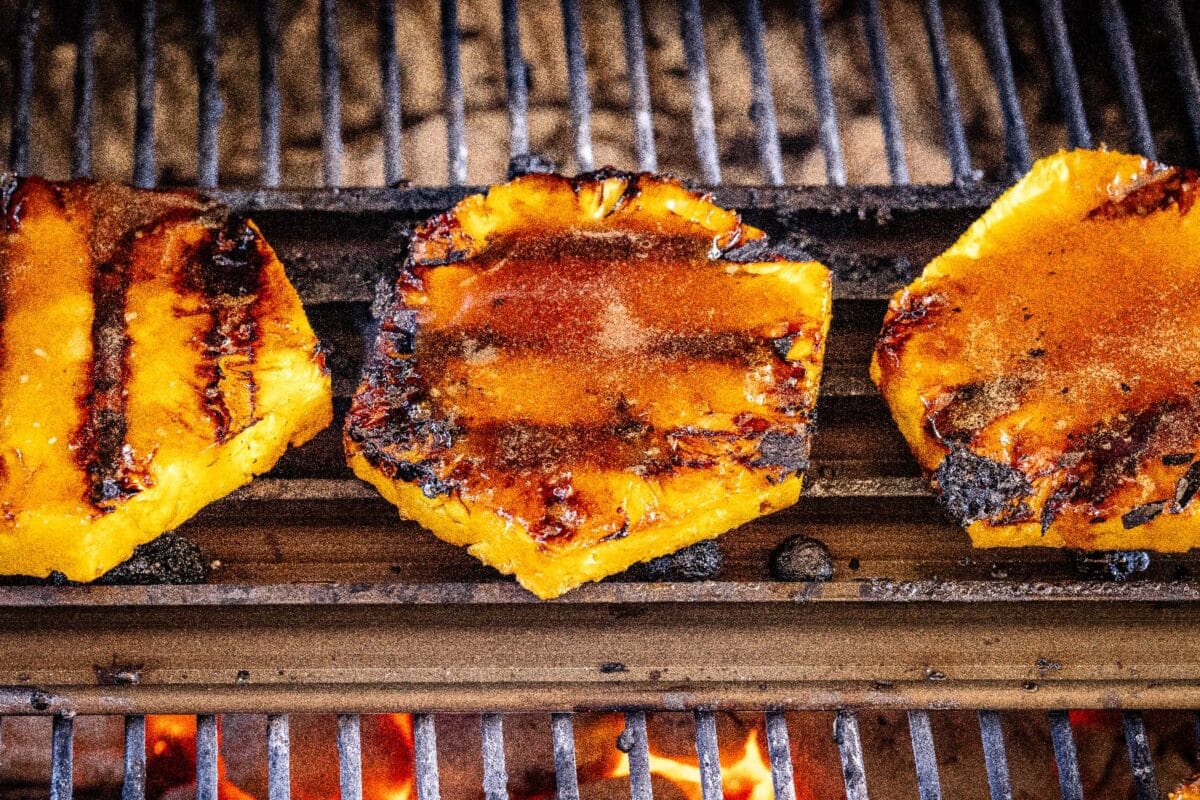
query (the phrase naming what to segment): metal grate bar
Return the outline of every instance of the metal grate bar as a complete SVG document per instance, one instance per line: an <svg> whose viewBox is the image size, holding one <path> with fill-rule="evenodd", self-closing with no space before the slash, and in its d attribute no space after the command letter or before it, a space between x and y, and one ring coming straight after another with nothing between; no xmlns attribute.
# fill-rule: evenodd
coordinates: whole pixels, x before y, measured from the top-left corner
<svg viewBox="0 0 1200 800"><path fill-rule="evenodd" d="M448 167L448 181L455 186L465 184L467 177L467 147L465 131L465 104L460 67L460 45L457 0L441 0L440 11L440 32L444 79L444 109L446 120Z"/></svg>
<svg viewBox="0 0 1200 800"><path fill-rule="evenodd" d="M1062 800L1083 800L1083 790L1075 743L1068 712L1064 711L1054 711L1049 713L1051 735L1059 778Z"/></svg>
<svg viewBox="0 0 1200 800"><path fill-rule="evenodd" d="M841 186L846 184L846 174L838 127L832 80L829 72L827 55L822 23L821 9L816 0L801 0L800 4L804 20L806 53L813 84L814 101L818 112L818 137L825 161L827 179L830 184Z"/></svg>
<svg viewBox="0 0 1200 800"><path fill-rule="evenodd" d="M1140 85L1125 14L1118 0L1103 0L1100 14L1106 38L1110 49L1121 98L1129 119L1132 146L1135 151L1151 159L1156 158L1156 152Z"/></svg>
<svg viewBox="0 0 1200 800"><path fill-rule="evenodd" d="M695 737L702 796L703 800L719 800L723 797L720 755L715 714L709 710L698 710L694 713L695 727Z"/></svg>
<svg viewBox="0 0 1200 800"><path fill-rule="evenodd" d="M681 0L681 35L684 48L691 95L692 119L693 132L702 179L707 184L715 186L721 184L721 176L703 29L699 0Z"/></svg>
<svg viewBox="0 0 1200 800"><path fill-rule="evenodd" d="M341 800L362 800L362 770L361 725L359 714L339 714L337 718L339 769Z"/></svg>
<svg viewBox="0 0 1200 800"><path fill-rule="evenodd" d="M529 153L528 114L528 90L526 70L520 39L518 0L502 0L502 35L504 55L509 129L509 147L510 157L524 156Z"/></svg>
<svg viewBox="0 0 1200 800"><path fill-rule="evenodd" d="M196 744L196 800L218 800L218 727L216 715L199 715L197 719Z"/></svg>
<svg viewBox="0 0 1200 800"><path fill-rule="evenodd" d="M950 57L939 0L924 0L923 7L925 24L934 73L945 141L954 183L962 183L972 180L973 175L956 85L952 72Z"/></svg>
<svg viewBox="0 0 1200 800"><path fill-rule="evenodd" d="M319 15L319 47L321 78L322 144L322 173L324 185L328 187L338 187L341 183L341 168L342 154L341 119L340 68L338 50L337 9L336 0L321 0Z"/></svg>
<svg viewBox="0 0 1200 800"><path fill-rule="evenodd" d="M142 188L154 186L156 182L155 143L156 23L156 0L142 0L136 37L138 72L136 98L133 184Z"/></svg>
<svg viewBox="0 0 1200 800"><path fill-rule="evenodd" d="M145 718L139 715L125 716L124 723L125 740L124 745L124 770L121 800L144 800L146 775Z"/></svg>
<svg viewBox="0 0 1200 800"><path fill-rule="evenodd" d="M1194 740L1193 743L1193 755L1196 760L1200 760L1200 712L1194 712L1193 717Z"/></svg>
<svg viewBox="0 0 1200 800"><path fill-rule="evenodd" d="M508 780L505 755L502 717L498 714L483 714L481 718L482 740L483 786L485 800L507 800L508 796L507 784Z"/></svg>
<svg viewBox="0 0 1200 800"><path fill-rule="evenodd" d="M414 730L414 757L417 785L417 800L440 800L440 791L435 722L432 714L415 714L413 718Z"/></svg>
<svg viewBox="0 0 1200 800"><path fill-rule="evenodd" d="M1091 148L1092 140L1082 99L1079 78L1065 21L1062 0L1041 0L1042 20L1051 62L1067 127L1069 146L1075 148Z"/></svg>
<svg viewBox="0 0 1200 800"><path fill-rule="evenodd" d="M1158 789L1148 735L1142 713L1135 711L1124 711L1123 716L1123 725L1134 785L1138 800L1158 800L1161 796Z"/></svg>
<svg viewBox="0 0 1200 800"><path fill-rule="evenodd" d="M576 169L582 173L594 169L591 129L591 105L588 87L579 4L578 0L561 0L561 5L568 74L569 110L574 139Z"/></svg>
<svg viewBox="0 0 1200 800"><path fill-rule="evenodd" d="M868 796L862 747L857 717L852 710L839 710L835 718L834 727L834 739L839 749L847 800L868 800Z"/></svg>
<svg viewBox="0 0 1200 800"><path fill-rule="evenodd" d="M764 181L772 185L783 185L783 169L776 113L764 45L765 27L761 10L758 0L743 0L742 46L749 66L751 95L750 116L755 124L760 163Z"/></svg>
<svg viewBox="0 0 1200 800"><path fill-rule="evenodd" d="M772 780L775 800L795 800L795 791L789 732L785 713L780 711L765 713L766 738L768 754L771 766Z"/></svg>
<svg viewBox="0 0 1200 800"><path fill-rule="evenodd" d="M17 61L15 72L14 100L11 119L11 135L9 159L9 169L19 175L28 173L32 97L34 81L34 52L39 14L37 0L21 0L18 16L18 38Z"/></svg>
<svg viewBox="0 0 1200 800"><path fill-rule="evenodd" d="M645 712L626 712L625 717L625 728L618 740L618 748L628 754L630 773L630 800L652 800L653 794L650 772L648 739Z"/></svg>
<svg viewBox="0 0 1200 800"><path fill-rule="evenodd" d="M215 0L203 0L200 4L200 21L197 57L198 93L198 185L202 188L215 188L218 181L218 130L221 113L219 92L217 80L218 36Z"/></svg>
<svg viewBox="0 0 1200 800"><path fill-rule="evenodd" d="M1012 790L1004 737L999 712L987 710L980 710L978 716L991 800L1012 800Z"/></svg>
<svg viewBox="0 0 1200 800"><path fill-rule="evenodd" d="M639 170L657 171L657 162L646 60L642 13L639 0L622 0L622 20L627 69L630 89L630 103L634 126L635 151Z"/></svg>
<svg viewBox="0 0 1200 800"><path fill-rule="evenodd" d="M569 713L554 713L552 717L552 736L555 766L557 800L579 800L579 792L573 722L573 715Z"/></svg>
<svg viewBox="0 0 1200 800"><path fill-rule="evenodd" d="M58 714L53 717L51 745L51 767L50 800L72 800L73 792L73 753L74 735L73 716Z"/></svg>
<svg viewBox="0 0 1200 800"><path fill-rule="evenodd" d="M897 104L894 93L883 25L878 0L862 0L861 9L872 69L874 90L892 182L900 185L907 184L909 180L903 142L903 137Z"/></svg>
<svg viewBox="0 0 1200 800"><path fill-rule="evenodd" d="M1172 56L1191 126L1193 145L1196 153L1200 156L1200 74L1190 40L1186 21L1180 0L1163 0L1163 12L1166 20Z"/></svg>
<svg viewBox="0 0 1200 800"><path fill-rule="evenodd" d="M77 40L74 81L72 137L71 178L91 177L91 163L94 87L94 55L98 13L98 0L81 0L78 36Z"/></svg>
<svg viewBox="0 0 1200 800"><path fill-rule="evenodd" d="M1016 175L1022 174L1030 168L1031 160L1028 137L1015 83L1011 58L1006 36L1005 24L999 0L982 0L987 57L996 87L1004 121L1006 159L1010 172Z"/></svg>
<svg viewBox="0 0 1200 800"><path fill-rule="evenodd" d="M290 800L290 728L288 715L269 715L267 720L268 800Z"/></svg>
<svg viewBox="0 0 1200 800"><path fill-rule="evenodd" d="M396 32L394 0L380 0L378 16L378 44L381 80L381 103L384 168L385 183L389 186L399 185L403 178L402 137L402 121L400 91L400 76L396 45Z"/></svg>
<svg viewBox="0 0 1200 800"><path fill-rule="evenodd" d="M265 187L277 187L280 182L280 162L281 158L280 143L281 103L278 83L279 27L276 0L262 0L259 5L258 24L259 48L259 88L260 104L259 111L260 133L260 180Z"/></svg>
<svg viewBox="0 0 1200 800"><path fill-rule="evenodd" d="M908 713L909 726L918 786L918 793L921 800L941 800L941 788L934 742L928 712L921 710L913 710Z"/></svg>

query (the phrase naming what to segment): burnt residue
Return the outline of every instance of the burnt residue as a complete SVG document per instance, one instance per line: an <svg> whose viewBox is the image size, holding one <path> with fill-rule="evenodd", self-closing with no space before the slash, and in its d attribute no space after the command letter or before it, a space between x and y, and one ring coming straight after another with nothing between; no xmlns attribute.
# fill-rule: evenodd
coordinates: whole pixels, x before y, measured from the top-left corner
<svg viewBox="0 0 1200 800"><path fill-rule="evenodd" d="M808 427L796 431L770 430L763 434L759 441L757 458L750 464L755 467L768 466L780 467L785 474L797 474L807 471L810 466L811 437Z"/></svg>
<svg viewBox="0 0 1200 800"><path fill-rule="evenodd" d="M932 476L940 495L940 500L950 515L964 526L981 519L997 525L1028 519L1031 513L1028 503L1033 493L1033 488L1028 478L1020 471L1008 465L973 453L963 448L955 448L945 457Z"/></svg>
<svg viewBox="0 0 1200 800"><path fill-rule="evenodd" d="M717 579L723 567L723 556L718 540L710 539L683 548L675 552L637 564L612 579L619 581L662 582L693 582Z"/></svg>
<svg viewBox="0 0 1200 800"><path fill-rule="evenodd" d="M1150 565L1150 556L1146 551L1073 551L1073 564L1078 574L1085 578L1118 582L1122 582L1148 569Z"/></svg>
<svg viewBox="0 0 1200 800"><path fill-rule="evenodd" d="M924 295L906 292L898 302L894 301L888 312L876 345L876 354L880 367L886 370L893 370L899 367L901 354L906 343L918 331L932 327L946 307L946 301L943 296L935 294Z"/></svg>
<svg viewBox="0 0 1200 800"><path fill-rule="evenodd" d="M1166 501L1155 501L1136 506L1122 516L1122 524L1125 530L1130 530L1146 524L1161 515L1166 505Z"/></svg>
<svg viewBox="0 0 1200 800"><path fill-rule="evenodd" d="M832 555L824 543L816 539L801 535L795 535L787 539L777 547L770 556L770 571L775 580L788 581L828 581L834 576L834 567Z"/></svg>
<svg viewBox="0 0 1200 800"><path fill-rule="evenodd" d="M1088 220L1111 220L1134 216L1146 216L1175 208L1181 216L1186 214L1195 201L1197 189L1200 184L1200 173L1192 169L1164 168L1147 173L1121 192L1107 199L1084 216Z"/></svg>
<svg viewBox="0 0 1200 800"><path fill-rule="evenodd" d="M931 434L937 441L949 447L968 445L976 435L991 422L1017 408L1027 387L1027 381L1012 375L953 387L944 393L927 409L927 424Z"/></svg>
<svg viewBox="0 0 1200 800"><path fill-rule="evenodd" d="M114 655L110 663L97 665L93 667L96 678L96 683L101 686L133 686L139 683L144 664L140 663L123 663Z"/></svg>
<svg viewBox="0 0 1200 800"><path fill-rule="evenodd" d="M1181 511L1189 505L1200 489L1200 462L1191 465L1185 474L1178 481L1175 488L1173 511L1177 512Z"/></svg>
<svg viewBox="0 0 1200 800"><path fill-rule="evenodd" d="M1161 463L1166 466L1183 466L1191 464L1195 458L1195 454L1190 452L1183 453L1172 453L1161 456Z"/></svg>
<svg viewBox="0 0 1200 800"><path fill-rule="evenodd" d="M197 544L188 537L172 532L168 532L145 544L138 546L131 557L100 577L96 583L111 585L199 584L206 582L208 574L208 564Z"/></svg>

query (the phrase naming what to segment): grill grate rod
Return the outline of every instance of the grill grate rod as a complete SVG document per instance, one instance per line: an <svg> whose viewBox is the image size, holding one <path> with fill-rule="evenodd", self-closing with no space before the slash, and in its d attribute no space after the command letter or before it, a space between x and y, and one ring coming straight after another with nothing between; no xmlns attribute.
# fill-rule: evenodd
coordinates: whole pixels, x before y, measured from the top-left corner
<svg viewBox="0 0 1200 800"><path fill-rule="evenodd" d="M832 81L828 68L828 61L822 24L821 10L816 0L800 0L805 32L805 48L813 85L814 100L818 113L818 137L825 161L827 179L830 184L841 186L846 184L846 175L838 128Z"/></svg>
<svg viewBox="0 0 1200 800"><path fill-rule="evenodd" d="M1092 140L1082 99L1078 73L1065 21L1062 0L1041 0L1042 21L1051 63L1068 131L1068 145L1073 148L1091 148Z"/></svg>
<svg viewBox="0 0 1200 800"><path fill-rule="evenodd" d="M1132 774L1138 800L1158 800L1161 796L1158 789L1148 735L1142 713L1135 711L1125 711L1123 715L1123 725Z"/></svg>
<svg viewBox="0 0 1200 800"><path fill-rule="evenodd" d="M94 89L94 57L98 12L98 0L81 0L79 11L80 15L76 52L74 81L71 167L71 178L91 177L91 161Z"/></svg>
<svg viewBox="0 0 1200 800"><path fill-rule="evenodd" d="M53 717L51 741L51 767L50 800L72 800L73 792L73 754L74 734L73 715L57 714Z"/></svg>
<svg viewBox="0 0 1200 800"><path fill-rule="evenodd" d="M1200 156L1200 74L1190 40L1182 7L1179 0L1164 0L1163 5L1172 56L1191 126L1192 139L1195 152Z"/></svg>
<svg viewBox="0 0 1200 800"><path fill-rule="evenodd" d="M681 36L684 49L691 97L692 125L702 180L708 185L715 186L721 184L721 174L716 137L702 19L699 0L681 0Z"/></svg>
<svg viewBox="0 0 1200 800"><path fill-rule="evenodd" d="M653 794L650 773L648 739L645 713L638 711L625 713L625 728L617 742L618 749L628 754L630 774L629 776L631 800L652 800Z"/></svg>
<svg viewBox="0 0 1200 800"><path fill-rule="evenodd" d="M341 800L362 800L362 767L361 722L358 714L339 714L337 718L337 745L339 760L339 783Z"/></svg>
<svg viewBox="0 0 1200 800"><path fill-rule="evenodd" d="M280 182L280 144L281 102L278 84L279 28L276 0L263 0L259 5L258 21L259 51L259 70L260 180L265 187L278 187Z"/></svg>
<svg viewBox="0 0 1200 800"><path fill-rule="evenodd" d="M594 169L591 129L591 105L588 87L580 11L578 0L561 0L561 7L568 73L569 113L573 133L576 165L578 171L585 172Z"/></svg>
<svg viewBox="0 0 1200 800"><path fill-rule="evenodd" d="M138 68L136 99L133 183L136 187L145 188L154 186L156 182L155 149L156 19L157 13L155 0L142 0L136 35L136 53Z"/></svg>
<svg viewBox="0 0 1200 800"><path fill-rule="evenodd" d="M721 800L723 794L719 746L715 714L712 710L698 710L694 713L695 729L695 739L702 796L703 800Z"/></svg>
<svg viewBox="0 0 1200 800"><path fill-rule="evenodd" d="M146 767L145 730L145 717L140 715L129 715L124 718L124 770L121 800L144 800L145 794Z"/></svg>
<svg viewBox="0 0 1200 800"><path fill-rule="evenodd" d="M197 720L196 745L196 800L218 800L218 728L216 715L198 715Z"/></svg>
<svg viewBox="0 0 1200 800"><path fill-rule="evenodd" d="M9 169L20 176L28 173L31 109L34 80L34 50L38 27L39 12L36 0L22 0L18 13L18 47L15 83L15 94L11 119L11 135L9 159Z"/></svg>
<svg viewBox="0 0 1200 800"><path fill-rule="evenodd" d="M432 714L413 714L414 738L414 758L417 787L417 800L439 800L440 792L435 722Z"/></svg>
<svg viewBox="0 0 1200 800"><path fill-rule="evenodd" d="M321 80L322 144L322 176L325 187L338 187L341 183L341 169L342 153L340 75L338 48L337 8L336 0L321 0L319 11L319 47Z"/></svg>
<svg viewBox="0 0 1200 800"><path fill-rule="evenodd" d="M1122 102L1126 110L1130 126L1132 149L1150 159L1156 159L1156 151L1150 128L1131 43L1125 14L1118 0L1103 0L1100 14L1105 34L1112 57L1112 63L1117 79Z"/></svg>
<svg viewBox="0 0 1200 800"><path fill-rule="evenodd" d="M909 180L898 108L894 93L885 35L878 0L862 0L861 9L872 69L872 76L877 108L880 119L891 180L895 185L906 185Z"/></svg>
<svg viewBox="0 0 1200 800"><path fill-rule="evenodd" d="M290 728L288 715L268 715L267 722L268 793L268 800L290 800Z"/></svg>
<svg viewBox="0 0 1200 800"><path fill-rule="evenodd" d="M942 796L935 749L929 717L925 710L913 710L908 713L909 728L920 800L941 800Z"/></svg>
<svg viewBox="0 0 1200 800"><path fill-rule="evenodd" d="M1083 800L1083 790L1075 743L1068 711L1054 711L1049 713L1051 736L1059 778L1062 800Z"/></svg>
<svg viewBox="0 0 1200 800"><path fill-rule="evenodd" d="M502 32L509 127L509 148L510 158L527 155L529 151L528 115L528 93L526 69L520 39L518 0L502 0Z"/></svg>
<svg viewBox="0 0 1200 800"><path fill-rule="evenodd" d="M573 715L569 713L554 713L552 717L552 739L555 765L556 787L556 800L579 800L579 792L574 735Z"/></svg>
<svg viewBox="0 0 1200 800"><path fill-rule="evenodd" d="M639 170L652 172L657 170L657 162L646 60L642 13L639 0L622 0L622 21L630 94L631 113L633 118L635 152Z"/></svg>
<svg viewBox="0 0 1200 800"><path fill-rule="evenodd" d="M795 800L795 791L789 732L785 714L779 710L765 713L766 740L770 763L775 800Z"/></svg>
<svg viewBox="0 0 1200 800"><path fill-rule="evenodd" d="M217 81L218 35L215 0L202 0L200 7L199 34L197 55L198 97L198 185L202 188L215 188L218 181L218 131L221 112L219 91Z"/></svg>
<svg viewBox="0 0 1200 800"><path fill-rule="evenodd" d="M952 72L950 57L939 0L924 0L923 4L925 24L934 73L944 136L953 180L959 184L972 181L973 175L955 79Z"/></svg>
<svg viewBox="0 0 1200 800"><path fill-rule="evenodd" d="M862 746L857 718L852 710L839 710L836 715L834 723L834 738L839 750L847 800L868 800L868 795Z"/></svg>
<svg viewBox="0 0 1200 800"><path fill-rule="evenodd" d="M464 185L467 179L467 146L465 132L465 120L464 93L461 80L460 57L460 43L457 0L440 0L440 32L443 68L444 96L444 109L446 124L448 167L448 180L451 185Z"/></svg>
<svg viewBox="0 0 1200 800"><path fill-rule="evenodd" d="M771 185L782 185L784 181L782 159L777 120L764 43L765 27L760 6L758 0L743 0L741 33L742 45L749 67L751 99L749 112L756 129L756 136L762 173L765 182Z"/></svg>
<svg viewBox="0 0 1200 800"><path fill-rule="evenodd" d="M1006 161L1011 175L1016 177L1028 171L1031 164L1031 157L1027 132L1019 101L1007 39L1004 20L999 0L982 0L987 58L997 91L1004 121Z"/></svg>
<svg viewBox="0 0 1200 800"><path fill-rule="evenodd" d="M507 800L508 796L507 784L508 780L505 757L503 722L500 714L481 714L483 778L483 787L485 800Z"/></svg>
<svg viewBox="0 0 1200 800"><path fill-rule="evenodd" d="M386 185L391 186L399 185L403 178L402 139L402 127L400 75L396 44L396 30L394 0L381 0L378 13L378 42L381 88L381 103L384 174Z"/></svg>
<svg viewBox="0 0 1200 800"><path fill-rule="evenodd" d="M996 711L980 710L978 716L991 800L1012 800L1013 796L1000 714Z"/></svg>

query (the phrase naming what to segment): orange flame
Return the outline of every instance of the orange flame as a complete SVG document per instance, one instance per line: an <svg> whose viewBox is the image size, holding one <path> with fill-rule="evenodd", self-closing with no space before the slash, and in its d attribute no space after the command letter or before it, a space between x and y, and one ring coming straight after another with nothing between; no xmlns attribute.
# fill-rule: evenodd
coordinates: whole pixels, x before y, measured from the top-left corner
<svg viewBox="0 0 1200 800"><path fill-rule="evenodd" d="M157 715L146 717L147 767L147 796L158 796L172 788L194 784L196 777L196 744L197 724L195 716L183 715ZM218 800L256 800L227 778L224 758L218 758ZM218 742L222 736L218 727Z"/></svg>
<svg viewBox="0 0 1200 800"><path fill-rule="evenodd" d="M770 766L758 742L757 730L751 730L744 744L742 755L736 762L722 764L722 786L725 800L773 800L774 794ZM650 772L672 782L676 785L688 800L702 800L700 773L699 767L694 764L651 753L649 755ZM615 778L626 777L630 774L628 755L623 753L609 777ZM808 797L804 793L797 797Z"/></svg>

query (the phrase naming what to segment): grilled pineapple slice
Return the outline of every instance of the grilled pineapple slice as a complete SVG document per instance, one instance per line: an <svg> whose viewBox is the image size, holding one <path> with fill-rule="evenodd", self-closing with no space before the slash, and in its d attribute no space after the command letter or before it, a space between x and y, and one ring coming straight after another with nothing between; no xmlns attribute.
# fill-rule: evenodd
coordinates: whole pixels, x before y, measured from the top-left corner
<svg viewBox="0 0 1200 800"><path fill-rule="evenodd" d="M828 271L816 262L788 260L770 253L763 233L671 180L606 172L570 179L544 175L527 176L472 197L416 230L409 257L381 322L381 331L349 413L345 436L350 465L407 516L547 598L706 538L797 501L805 465L831 303Z"/></svg>
<svg viewBox="0 0 1200 800"><path fill-rule="evenodd" d="M53 183L30 177L4 183L0 267L0 573L44 576L55 570L76 581L92 580L130 556L137 545L147 542L272 466L290 443L300 444L332 421L331 383L311 328L278 260L252 223L231 218L225 210L183 192L153 192L91 182Z"/></svg>
<svg viewBox="0 0 1200 800"><path fill-rule="evenodd" d="M1200 487L1200 304L1200 213L1194 205L1200 179L1196 172L1163 167L1139 157L1104 151L1074 151L1043 159L890 304L871 371L920 464L931 473L946 507L966 526L976 546L1048 546L1096 549L1186 550L1200 543L1200 502L1193 502Z"/></svg>

